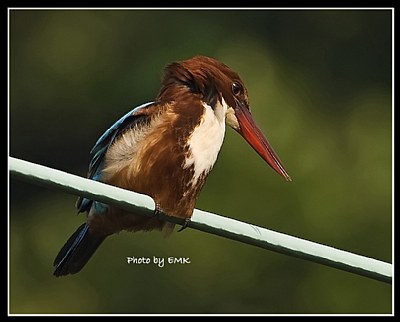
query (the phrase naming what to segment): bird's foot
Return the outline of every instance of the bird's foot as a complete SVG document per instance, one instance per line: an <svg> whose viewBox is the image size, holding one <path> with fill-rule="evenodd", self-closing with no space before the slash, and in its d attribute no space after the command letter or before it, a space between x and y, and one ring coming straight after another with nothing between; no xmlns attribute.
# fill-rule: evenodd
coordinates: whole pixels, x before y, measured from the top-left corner
<svg viewBox="0 0 400 322"><path fill-rule="evenodd" d="M160 214L164 214L159 204L156 203L154 213L152 217L150 218L154 218L159 219L157 218ZM182 227L177 231L180 232L187 228L188 227L191 220L190 218L185 218L184 223L183 221Z"/></svg>
<svg viewBox="0 0 400 322"><path fill-rule="evenodd" d="M160 205L157 203L156 202L154 213L152 217L150 218L155 218L157 219L159 215L163 213L163 211L161 209Z"/></svg>
<svg viewBox="0 0 400 322"><path fill-rule="evenodd" d="M182 226L182 227L177 231L180 232L187 228L191 220L189 219L191 218L186 218Z"/></svg>

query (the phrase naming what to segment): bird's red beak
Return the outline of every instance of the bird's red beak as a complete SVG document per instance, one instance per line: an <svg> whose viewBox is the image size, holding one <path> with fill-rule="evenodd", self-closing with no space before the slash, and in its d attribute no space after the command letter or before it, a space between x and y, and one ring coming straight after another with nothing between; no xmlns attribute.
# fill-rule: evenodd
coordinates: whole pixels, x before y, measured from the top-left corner
<svg viewBox="0 0 400 322"><path fill-rule="evenodd" d="M287 181L291 181L291 179L281 162L279 158L269 143L267 139L259 128L254 121L250 112L249 109L241 104L237 104L235 111L235 115L237 119L239 126L236 130L253 148L273 169L287 180Z"/></svg>

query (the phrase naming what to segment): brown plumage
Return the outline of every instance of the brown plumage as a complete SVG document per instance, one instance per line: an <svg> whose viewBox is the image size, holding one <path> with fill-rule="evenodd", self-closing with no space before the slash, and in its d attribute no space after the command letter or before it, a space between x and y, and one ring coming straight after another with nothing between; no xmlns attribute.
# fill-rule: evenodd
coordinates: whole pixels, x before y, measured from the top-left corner
<svg viewBox="0 0 400 322"><path fill-rule="evenodd" d="M196 200L216 160L223 141L226 123L238 131L273 168L288 180L290 179L268 142L253 122L249 109L247 91L238 74L222 63L212 58L201 56L197 56L189 60L173 63L167 66L161 89L155 102L140 106L117 121L98 141L92 151L92 161L89 168L89 178L130 190L149 195L155 200L158 209L169 215L189 219L193 212ZM97 248L107 236L122 230L134 231L159 229L172 230L173 225L157 219L144 217L122 211L118 208L83 198L79 198L77 204L79 212L88 212L88 222L81 226L62 248L54 263L56 276L76 273L83 267Z"/></svg>

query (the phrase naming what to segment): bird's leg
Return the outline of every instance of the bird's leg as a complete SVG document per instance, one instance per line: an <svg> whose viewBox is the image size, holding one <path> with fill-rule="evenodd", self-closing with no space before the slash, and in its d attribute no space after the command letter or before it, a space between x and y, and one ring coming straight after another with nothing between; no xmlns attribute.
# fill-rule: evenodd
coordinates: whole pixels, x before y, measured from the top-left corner
<svg viewBox="0 0 400 322"><path fill-rule="evenodd" d="M156 203L156 206L154 210L154 214L153 214L152 218L156 218L157 220L157 216L164 212L161 209L161 208L160 204ZM181 228L179 228L178 233L187 228L188 226L189 228L190 218L185 218L185 220Z"/></svg>
<svg viewBox="0 0 400 322"><path fill-rule="evenodd" d="M160 205L157 202L155 206L154 215L153 214L152 218L157 218L157 216L163 212ZM185 218L182 227L177 231L180 232L187 228L191 220L190 218Z"/></svg>
<svg viewBox="0 0 400 322"><path fill-rule="evenodd" d="M162 213L161 207L157 202L155 205L154 215L152 217L158 218L157 217L158 215Z"/></svg>
<svg viewBox="0 0 400 322"><path fill-rule="evenodd" d="M191 220L189 219L191 218L185 218L184 222L182 226L182 227L177 231L180 232L187 228Z"/></svg>

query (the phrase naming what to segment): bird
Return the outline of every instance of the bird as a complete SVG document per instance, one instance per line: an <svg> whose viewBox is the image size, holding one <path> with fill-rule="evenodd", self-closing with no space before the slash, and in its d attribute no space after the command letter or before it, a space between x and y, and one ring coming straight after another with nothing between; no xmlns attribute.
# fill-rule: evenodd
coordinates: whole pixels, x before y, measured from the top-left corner
<svg viewBox="0 0 400 322"><path fill-rule="evenodd" d="M265 136L253 119L250 109L247 89L238 74L219 60L206 56L198 55L188 59L171 63L165 67L160 91L154 101L138 106L123 116L101 135L90 152L91 159L87 176L90 179L147 195L155 199L156 211L184 219L187 224L193 213L196 201L208 175L213 168L224 140L226 125L238 132L262 158L279 174L287 181L292 180ZM107 237L124 230L133 232L158 230L170 233L174 228L174 224L161 220L156 216L148 217L137 215L85 197L79 197L76 203L77 213L86 213L86 220L67 241L54 260L54 276L61 276L78 273L86 264L98 248Z"/></svg>

